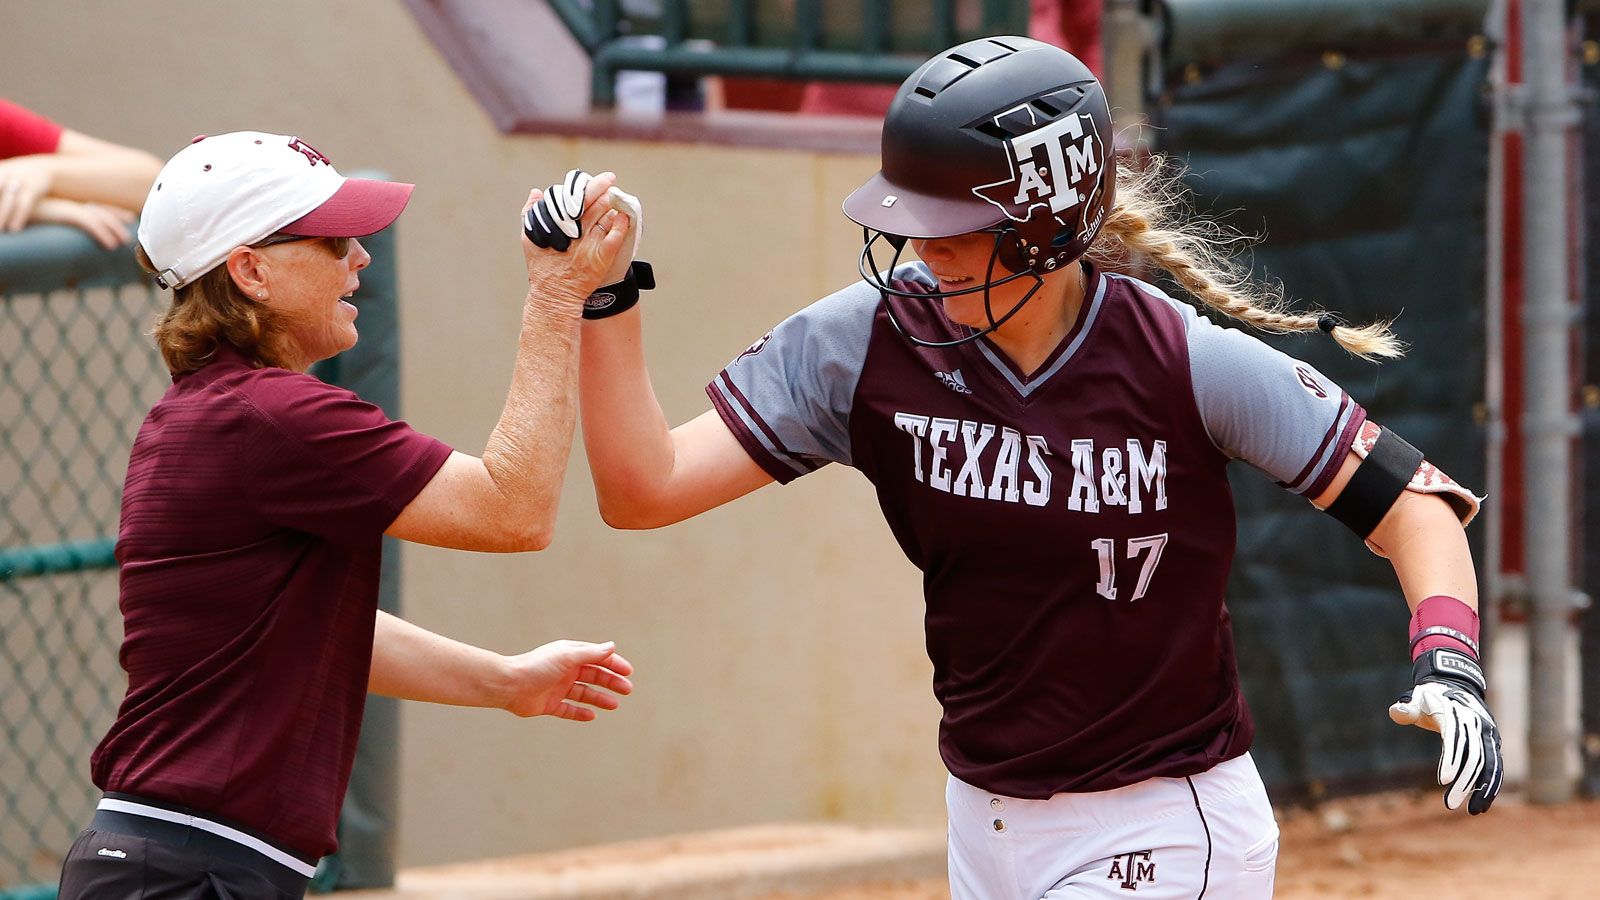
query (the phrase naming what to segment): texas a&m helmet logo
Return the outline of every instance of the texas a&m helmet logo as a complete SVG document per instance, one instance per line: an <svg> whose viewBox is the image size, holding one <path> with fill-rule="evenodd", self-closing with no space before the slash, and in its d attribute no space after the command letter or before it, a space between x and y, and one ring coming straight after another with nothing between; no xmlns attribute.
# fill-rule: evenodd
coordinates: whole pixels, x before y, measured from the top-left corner
<svg viewBox="0 0 1600 900"><path fill-rule="evenodd" d="M1087 204L1093 208L1104 183L1100 176L1106 149L1093 117L1087 113L1072 113L1042 124L1032 104L1023 104L992 117L995 125L1014 135L1007 142L1011 175L1007 180L973 187L972 193L996 206L1013 222L1029 222L1039 208L1046 207L1061 227L1078 227L1081 214L1072 212ZM1087 232L1094 223L1083 222L1078 233Z"/></svg>

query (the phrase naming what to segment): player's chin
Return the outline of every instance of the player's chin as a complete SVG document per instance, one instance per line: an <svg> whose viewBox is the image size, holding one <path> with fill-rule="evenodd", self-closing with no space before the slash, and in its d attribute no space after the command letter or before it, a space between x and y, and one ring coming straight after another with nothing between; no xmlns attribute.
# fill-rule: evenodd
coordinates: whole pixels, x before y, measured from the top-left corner
<svg viewBox="0 0 1600 900"><path fill-rule="evenodd" d="M981 295L965 295L945 298L941 300L946 317L954 323L980 329L989 327L989 322Z"/></svg>

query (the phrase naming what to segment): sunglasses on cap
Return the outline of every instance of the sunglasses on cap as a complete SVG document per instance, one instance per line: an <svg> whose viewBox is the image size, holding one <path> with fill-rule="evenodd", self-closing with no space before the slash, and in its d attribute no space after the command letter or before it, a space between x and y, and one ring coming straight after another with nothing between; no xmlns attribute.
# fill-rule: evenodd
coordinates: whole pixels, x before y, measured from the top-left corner
<svg viewBox="0 0 1600 900"><path fill-rule="evenodd" d="M328 241L336 258L343 259L348 256L351 237L322 237L297 235L278 233L248 246L259 248L286 243L311 240Z"/></svg>

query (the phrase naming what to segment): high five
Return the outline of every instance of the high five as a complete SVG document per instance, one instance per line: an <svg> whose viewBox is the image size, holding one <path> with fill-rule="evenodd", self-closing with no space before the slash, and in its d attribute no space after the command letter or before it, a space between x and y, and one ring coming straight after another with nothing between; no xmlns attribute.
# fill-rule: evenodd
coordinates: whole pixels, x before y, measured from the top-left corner
<svg viewBox="0 0 1600 900"><path fill-rule="evenodd" d="M580 398L585 441L603 518L618 528L665 526L834 461L856 468L874 484L882 513L907 556L924 572L927 641L942 715L939 750L949 771L950 881L955 898L1184 897L1268 898L1272 892L1278 828L1248 751L1254 728L1239 687L1223 593L1236 544L1227 465L1239 459L1335 516L1392 561L1413 616L1416 685L1391 712L1396 720L1447 732L1440 776L1449 806L1486 811L1500 785L1499 746L1477 662L1476 580L1463 529L1479 501L1366 416L1362 405L1321 373L1107 265L1132 253L1165 270L1196 302L1268 332L1322 330L1356 355L1398 356L1399 342L1381 325L1353 327L1322 311L1301 314L1218 252L1205 231L1175 220L1174 175L1163 161L1120 170L1110 153L1111 122L1101 84L1069 53L1023 37L968 42L931 59L904 82L884 121L882 170L844 201L845 213L864 229L860 280L794 314L733 359L707 386L711 410L670 429L646 373L639 306L584 323L580 354Z"/></svg>

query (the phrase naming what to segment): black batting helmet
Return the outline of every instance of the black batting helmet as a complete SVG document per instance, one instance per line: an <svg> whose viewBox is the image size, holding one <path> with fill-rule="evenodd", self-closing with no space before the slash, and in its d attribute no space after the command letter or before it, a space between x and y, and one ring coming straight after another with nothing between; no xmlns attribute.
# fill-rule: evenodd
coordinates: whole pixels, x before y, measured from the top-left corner
<svg viewBox="0 0 1600 900"><path fill-rule="evenodd" d="M1036 282L1022 302L1036 292L1044 276L1067 267L1089 248L1112 205L1115 185L1110 112L1102 86L1086 66L1065 50L1025 37L1004 36L969 41L937 55L918 68L900 87L884 119L881 170L844 201L844 213L864 228L861 274L888 294L936 299L983 290L987 307L990 287L1029 276ZM880 237L894 246L896 262L907 238L939 238L980 231L996 235L988 275L980 285L962 290L930 294L911 294L891 288L879 273L871 249ZM953 344L993 331L1016 309L997 322L990 311L990 327Z"/></svg>

